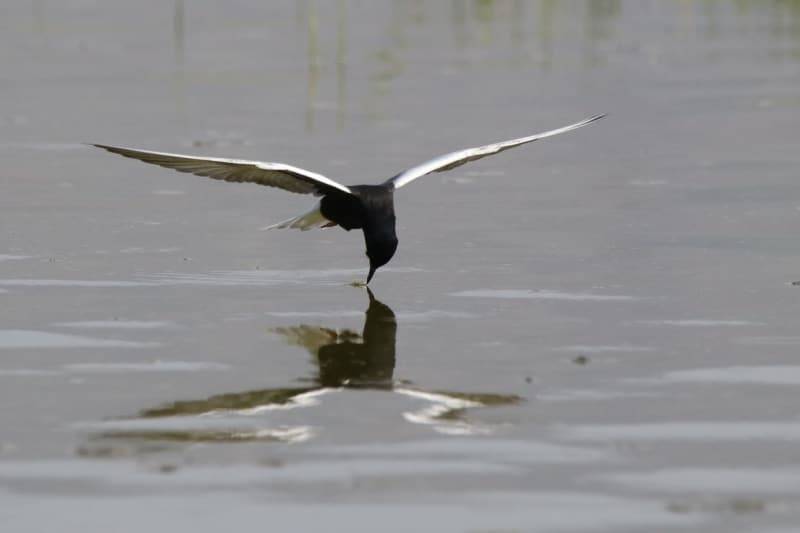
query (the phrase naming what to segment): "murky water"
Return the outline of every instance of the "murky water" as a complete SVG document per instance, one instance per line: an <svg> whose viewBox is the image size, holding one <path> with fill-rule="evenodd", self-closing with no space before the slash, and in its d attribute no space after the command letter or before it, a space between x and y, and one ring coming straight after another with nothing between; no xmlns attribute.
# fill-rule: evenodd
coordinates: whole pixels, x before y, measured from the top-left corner
<svg viewBox="0 0 800 533"><path fill-rule="evenodd" d="M794 531L800 523L798 309L800 196L797 191L800 66L800 3L790 0L646 2L636 0L392 2L37 2L5 1L0 20L0 188L0 428L0 525L3 531L217 531L224 527L284 530L428 531ZM397 193L399 253L366 290L349 285L367 274L362 238L354 233L258 231L308 208L313 199L252 186L221 183L131 162L79 144L89 142L293 163L350 183L375 183L433 155L561 126L601 111L610 116L593 126L422 179Z"/></svg>

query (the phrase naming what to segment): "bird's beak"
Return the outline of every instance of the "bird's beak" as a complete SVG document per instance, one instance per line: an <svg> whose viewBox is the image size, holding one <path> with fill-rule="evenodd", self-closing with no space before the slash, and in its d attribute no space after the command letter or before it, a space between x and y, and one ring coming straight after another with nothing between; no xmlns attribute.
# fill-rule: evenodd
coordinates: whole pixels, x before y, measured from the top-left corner
<svg viewBox="0 0 800 533"><path fill-rule="evenodd" d="M370 266L370 268L366 283L369 284L377 269L375 268L377 267Z"/></svg>

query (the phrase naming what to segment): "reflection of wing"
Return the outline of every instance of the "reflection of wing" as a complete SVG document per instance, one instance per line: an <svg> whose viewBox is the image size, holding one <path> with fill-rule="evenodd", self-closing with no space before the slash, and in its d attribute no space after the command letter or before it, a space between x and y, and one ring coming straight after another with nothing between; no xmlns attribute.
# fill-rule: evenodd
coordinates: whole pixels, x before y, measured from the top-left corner
<svg viewBox="0 0 800 533"><path fill-rule="evenodd" d="M94 144L95 146L120 155L179 171L231 182L245 182L280 188L290 192L305 194L323 195L334 190L350 194L350 189L322 175L296 167L280 163L192 156L177 154L142 150Z"/></svg>
<svg viewBox="0 0 800 533"><path fill-rule="evenodd" d="M151 442L208 443L219 443L228 442L235 443L256 441L261 442L301 442L311 437L311 429L302 425L297 427L270 429L182 429L111 429L94 436L94 440L106 439ZM122 449L116 450L101 447L95 448L83 447L78 450L81 455L107 457L109 453L125 453ZM159 449L151 447L151 452ZM143 447L142 451L147 451L147 447Z"/></svg>
<svg viewBox="0 0 800 533"><path fill-rule="evenodd" d="M335 330L328 328L306 325L273 328L273 331L283 336L288 344L304 348L312 354L316 356L319 350L324 346L331 344L336 344L346 342L361 342L361 336L350 330Z"/></svg>
<svg viewBox="0 0 800 533"><path fill-rule="evenodd" d="M198 400L178 401L158 407L142 410L135 417L107 420L97 424L89 442L78 450L78 454L105 457L116 454L129 454L132 449L139 453L147 453L162 450L165 442L186 443L211 442L300 442L311 437L313 433L308 426L264 425L262 417L252 416L266 411L284 410L312 405L316 403L315 397L322 393L315 387L254 390L213 396Z"/></svg>
<svg viewBox="0 0 800 533"><path fill-rule="evenodd" d="M606 116L604 115L597 115L568 126L529 136L473 148L465 149L443 155L404 171L386 181L385 185L392 185L396 189L401 187L418 178L433 172L441 172L453 169L466 163L518 146L579 128Z"/></svg>
<svg viewBox="0 0 800 533"><path fill-rule="evenodd" d="M85 444L79 448L78 454L107 457L116 454L147 454L163 451L166 443L185 444L204 442L300 442L315 437L314 429L304 424L281 424L282 414L295 409L318 405L328 394L335 394L343 388L381 390L407 396L426 403L424 407L403 413L403 418L410 423L423 424L440 433L459 434L487 433L492 431L493 425L474 420L469 414L472 409L516 404L524 400L514 395L426 391L393 381L397 325L393 311L375 298L367 289L370 299L362 335L346 329L341 330L305 325L272 329L290 344L301 347L312 353L317 370L316 376L302 380L310 383L306 386L256 390L216 395L197 400L179 401L141 411L133 417L108 420L98 423ZM348 412L346 416L359 416Z"/></svg>
<svg viewBox="0 0 800 533"><path fill-rule="evenodd" d="M408 422L432 426L434 430L440 433L453 435L476 434L484 434L492 431L490 426L472 421L467 418L467 411L474 408L506 406L519 404L524 401L522 397L515 395L449 392L443 391L425 391L417 389L395 387L393 392L431 402L431 404L421 409L404 413L404 417Z"/></svg>
<svg viewBox="0 0 800 533"><path fill-rule="evenodd" d="M217 395L201 400L178 401L158 407L144 410L139 413L137 418L155 418L179 416L201 415L214 411L224 411L245 410L268 405L287 405L294 401L299 396L315 389L308 387L301 388L284 388L247 391L243 392Z"/></svg>

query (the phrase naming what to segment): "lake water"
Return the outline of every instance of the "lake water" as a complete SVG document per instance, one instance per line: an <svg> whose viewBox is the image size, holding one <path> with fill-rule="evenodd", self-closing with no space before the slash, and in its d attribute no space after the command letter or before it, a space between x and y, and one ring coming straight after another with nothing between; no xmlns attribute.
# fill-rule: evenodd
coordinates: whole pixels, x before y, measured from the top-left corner
<svg viewBox="0 0 800 533"><path fill-rule="evenodd" d="M123 2L6 0L0 19L0 302L0 528L4 531L218 531L223 528L312 531L796 531L800 520L800 332L798 328L800 191L800 1L487 1ZM256 186L220 183L119 158L82 145L87 142L291 163L348 183L375 183L437 154L555 128L604 111L608 118L580 130L421 179L397 193L399 252L366 290L349 285L368 271L361 234L331 230L302 233L258 230L306 210L314 199Z"/></svg>

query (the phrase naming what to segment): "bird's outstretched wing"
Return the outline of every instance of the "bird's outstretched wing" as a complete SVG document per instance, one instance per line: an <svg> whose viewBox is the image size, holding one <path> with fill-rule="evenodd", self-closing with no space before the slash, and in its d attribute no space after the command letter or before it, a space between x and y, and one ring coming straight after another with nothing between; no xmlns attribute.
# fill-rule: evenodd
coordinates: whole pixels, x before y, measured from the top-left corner
<svg viewBox="0 0 800 533"><path fill-rule="evenodd" d="M387 180L384 185L392 185L396 189L401 187L418 178L433 172L440 172L450 170L466 163L524 144L579 128L606 116L605 114L593 116L582 121L568 126L529 136L478 147L466 149L448 153L406 170Z"/></svg>
<svg viewBox="0 0 800 533"><path fill-rule="evenodd" d="M280 188L293 193L323 195L334 190L346 193L351 193L349 188L317 173L280 163L192 156L93 144L93 146L127 157L179 171L231 182L244 182Z"/></svg>

